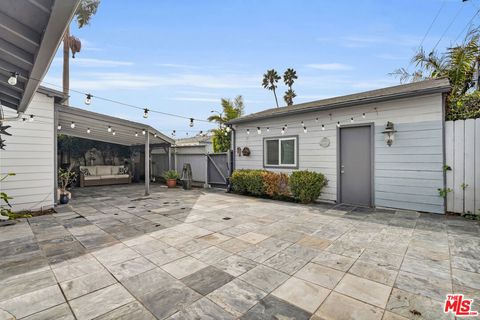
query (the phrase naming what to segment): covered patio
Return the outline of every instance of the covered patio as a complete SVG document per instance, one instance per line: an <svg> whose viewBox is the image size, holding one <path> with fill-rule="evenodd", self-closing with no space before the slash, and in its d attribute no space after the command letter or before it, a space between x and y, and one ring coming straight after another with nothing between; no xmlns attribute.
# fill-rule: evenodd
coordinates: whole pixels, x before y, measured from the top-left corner
<svg viewBox="0 0 480 320"><path fill-rule="evenodd" d="M12 315L19 319L119 319L360 319L454 319L452 315L443 313L443 302L447 293L463 293L476 300L473 310L479 310L480 277L478 263L480 256L480 228L478 223L460 218L414 212L365 209L341 205L334 206L304 205L241 196L203 189L192 190L170 189L153 184L148 197L142 188L139 184L76 189L70 205L58 208L58 213L20 221L15 225L2 228L0 241L0 319L10 319Z"/></svg>
<svg viewBox="0 0 480 320"><path fill-rule="evenodd" d="M99 141L136 148L138 150L143 150L145 155L144 165L145 177L145 183L144 194L149 196L150 192L151 160L151 152L153 149L160 148L166 153L170 155L170 147L175 141L152 127L144 124L106 115L68 106L55 105L55 124L58 134ZM168 168L172 168L171 161L171 156L169 156ZM58 160L55 156L55 167L58 167ZM55 144L57 147L57 142L55 139Z"/></svg>

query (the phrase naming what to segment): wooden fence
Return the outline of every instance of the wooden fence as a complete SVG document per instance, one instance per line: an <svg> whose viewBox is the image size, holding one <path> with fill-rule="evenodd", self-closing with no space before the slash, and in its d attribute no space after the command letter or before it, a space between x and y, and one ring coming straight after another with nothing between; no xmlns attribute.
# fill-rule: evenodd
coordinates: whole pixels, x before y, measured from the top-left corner
<svg viewBox="0 0 480 320"><path fill-rule="evenodd" d="M446 181L447 191L452 190L447 193L447 211L459 213L473 213L480 214L480 119L469 119L467 120L447 121L445 129L446 163L451 169L446 171Z"/></svg>

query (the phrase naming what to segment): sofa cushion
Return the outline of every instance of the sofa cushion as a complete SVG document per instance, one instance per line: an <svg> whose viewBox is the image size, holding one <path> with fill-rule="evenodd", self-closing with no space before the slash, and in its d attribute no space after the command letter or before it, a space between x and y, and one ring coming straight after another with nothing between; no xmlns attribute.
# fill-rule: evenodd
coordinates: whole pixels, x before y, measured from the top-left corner
<svg viewBox="0 0 480 320"><path fill-rule="evenodd" d="M115 175L119 174L120 173L120 169L124 167L122 166L111 166L111 170L110 174Z"/></svg>
<svg viewBox="0 0 480 320"><path fill-rule="evenodd" d="M122 175L116 174L118 175L103 175L99 177L102 179L112 179L127 178L130 176L126 175Z"/></svg>
<svg viewBox="0 0 480 320"><path fill-rule="evenodd" d="M90 176L94 176L97 175L96 166L80 166L80 171L84 170L84 169L88 170ZM86 175L85 173L84 175Z"/></svg>
<svg viewBox="0 0 480 320"><path fill-rule="evenodd" d="M90 176L85 176L84 179L87 180L100 180L100 176L96 176L88 175Z"/></svg>
<svg viewBox="0 0 480 320"><path fill-rule="evenodd" d="M97 166L96 169L97 169L96 174L99 176L106 175L110 175L111 173L111 166Z"/></svg>

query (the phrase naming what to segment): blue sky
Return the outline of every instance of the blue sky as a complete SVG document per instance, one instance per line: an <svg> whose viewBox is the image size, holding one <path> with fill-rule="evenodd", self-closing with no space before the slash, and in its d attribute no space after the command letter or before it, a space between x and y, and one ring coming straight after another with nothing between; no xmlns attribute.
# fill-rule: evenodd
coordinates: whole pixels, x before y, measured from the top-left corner
<svg viewBox="0 0 480 320"><path fill-rule="evenodd" d="M444 0L335 1L279 0L199 0L127 1L102 0L99 10L90 25L78 30L73 22L71 33L83 41L82 51L71 62L71 88L96 95L185 116L206 119L212 109L220 110L220 98L232 98L239 94L244 96L247 114L275 106L272 92L261 88L262 75L267 69L274 68L281 74L288 67L296 68L299 78L293 87L297 94L296 103L314 100L398 84L399 80L387 75L396 68L409 65L410 58L419 46L429 26ZM458 15L438 46L441 50L464 37L462 31L480 6L480 0L471 0L464 3L460 0L446 0L441 12L423 44L428 50L435 45L459 11ZM213 126L205 123L196 123L193 129L188 127L188 121L156 114L144 119L141 111L128 108L94 99L90 107L83 105L84 96L71 92L71 105L136 121L148 123L167 134L175 129L180 137L190 130L190 136L201 130L207 130ZM44 81L61 86L61 50L60 49ZM279 99L283 96L284 86L279 83Z"/></svg>

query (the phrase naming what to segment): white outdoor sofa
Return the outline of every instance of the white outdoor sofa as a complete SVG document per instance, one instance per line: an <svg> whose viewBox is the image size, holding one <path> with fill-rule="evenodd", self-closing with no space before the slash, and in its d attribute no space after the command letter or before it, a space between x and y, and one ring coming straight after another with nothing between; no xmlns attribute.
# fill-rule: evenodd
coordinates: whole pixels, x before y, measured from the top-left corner
<svg viewBox="0 0 480 320"><path fill-rule="evenodd" d="M97 166L80 166L80 187L93 186L107 185L122 184L126 184L131 183L132 178L129 172L127 167L123 166L103 165L99 165Z"/></svg>

